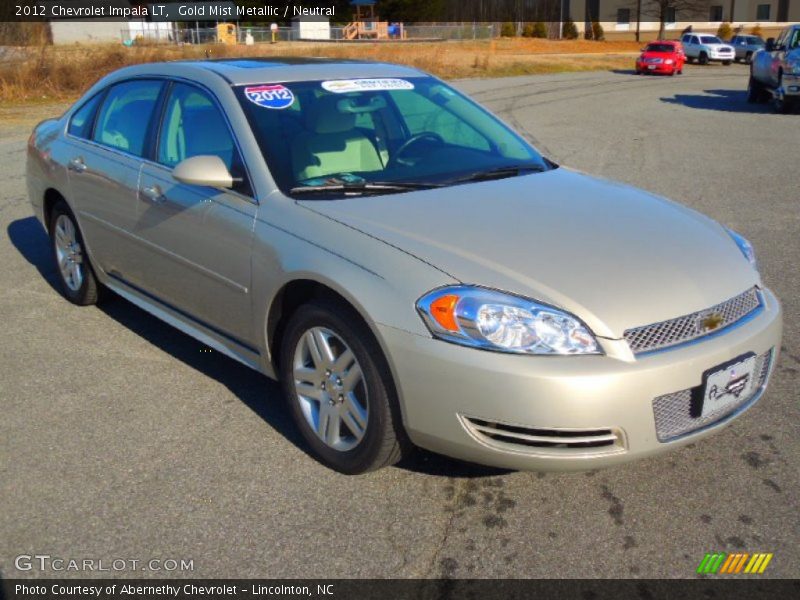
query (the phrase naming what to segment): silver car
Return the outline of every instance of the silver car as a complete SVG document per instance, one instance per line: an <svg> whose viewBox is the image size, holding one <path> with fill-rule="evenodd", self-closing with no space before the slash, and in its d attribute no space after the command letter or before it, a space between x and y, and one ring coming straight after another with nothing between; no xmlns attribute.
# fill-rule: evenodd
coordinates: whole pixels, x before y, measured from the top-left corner
<svg viewBox="0 0 800 600"><path fill-rule="evenodd" d="M441 81L414 69L386 64L308 60L231 60L141 64L105 76L61 117L38 124L28 146L27 185L34 212L49 234L65 297L76 305L94 304L108 289L224 354L282 382L288 409L312 452L325 464L349 474L391 465L415 445L466 460L515 469L570 470L607 466L669 450L718 431L761 398L780 349L782 308L760 279L752 247L744 238L690 209L639 190L558 167L487 111Z"/></svg>
<svg viewBox="0 0 800 600"><path fill-rule="evenodd" d="M754 53L764 49L765 45L765 41L760 36L752 35L736 35L731 38L729 44L735 49L735 58L736 62L743 61L747 64L751 64Z"/></svg>

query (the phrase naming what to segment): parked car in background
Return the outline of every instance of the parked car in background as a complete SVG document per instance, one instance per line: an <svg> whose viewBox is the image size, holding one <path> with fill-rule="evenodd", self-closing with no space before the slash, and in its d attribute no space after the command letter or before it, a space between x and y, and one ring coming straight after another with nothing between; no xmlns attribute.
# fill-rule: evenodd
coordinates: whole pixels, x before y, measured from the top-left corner
<svg viewBox="0 0 800 600"><path fill-rule="evenodd" d="M738 62L744 61L747 65L750 63L754 54L765 47L765 42L760 36L750 35L736 35L731 38L729 44L734 47L735 55L735 61Z"/></svg>
<svg viewBox="0 0 800 600"><path fill-rule="evenodd" d="M781 307L760 278L753 248L743 237L693 210L649 193L557 166L481 106L437 78L405 66L353 61L275 57L150 63L123 68L102 78L63 116L38 124L27 143L27 189L34 213L49 235L55 273L65 297L76 305L93 305L108 289L223 354L282 382L286 405L313 456L340 472L359 473L394 463L411 444L470 461L514 469L555 470L594 469L675 449L718 431L752 407L763 394L781 348ZM170 402L167 390L151 402ZM84 336L76 317L73 333Z"/></svg>
<svg viewBox="0 0 800 600"><path fill-rule="evenodd" d="M685 57L681 43L677 41L660 41L651 42L643 49L642 54L636 59L636 74L656 73L673 75L682 73Z"/></svg>
<svg viewBox="0 0 800 600"><path fill-rule="evenodd" d="M800 24L794 24L784 29L777 39L768 38L764 50L755 54L751 63L748 87L748 101L752 103L763 102L773 99L776 111L782 113L791 111L800 101Z"/></svg>
<svg viewBox="0 0 800 600"><path fill-rule="evenodd" d="M698 63L704 65L712 61L722 62L723 65L730 65L735 57L735 51L733 46L725 43L717 36L706 34L687 33L682 36L681 40L687 61L691 63L697 60Z"/></svg>

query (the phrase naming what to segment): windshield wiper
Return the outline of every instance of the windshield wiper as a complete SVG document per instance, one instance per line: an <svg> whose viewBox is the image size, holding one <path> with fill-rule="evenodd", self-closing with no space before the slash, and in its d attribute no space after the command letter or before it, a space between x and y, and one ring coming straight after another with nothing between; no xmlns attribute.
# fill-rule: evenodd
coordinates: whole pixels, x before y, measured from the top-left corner
<svg viewBox="0 0 800 600"><path fill-rule="evenodd" d="M337 192L352 193L358 194L365 193L387 193L403 191L420 190L441 187L441 184L425 182L358 182L356 183L349 183L325 185L305 186L301 186L295 187L290 190L290 194L307 194Z"/></svg>
<svg viewBox="0 0 800 600"><path fill-rule="evenodd" d="M512 165L474 172L468 175L451 181L450 183L458 183L474 181L484 181L512 177L517 176L525 172L532 172L530 173L542 172L546 170L544 166L523 164L524 165Z"/></svg>

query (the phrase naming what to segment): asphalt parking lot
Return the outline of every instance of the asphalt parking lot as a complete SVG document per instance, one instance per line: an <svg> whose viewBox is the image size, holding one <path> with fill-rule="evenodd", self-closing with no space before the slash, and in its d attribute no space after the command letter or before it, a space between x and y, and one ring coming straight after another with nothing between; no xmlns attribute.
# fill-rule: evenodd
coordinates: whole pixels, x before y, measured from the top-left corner
<svg viewBox="0 0 800 600"><path fill-rule="evenodd" d="M75 308L57 294L45 234L33 217L25 196L23 151L28 127L2 124L0 187L0 337L0 572L4 578L88 574L15 569L19 554L43 554L67 559L192 560L192 571L120 571L118 576L278 577L691 577L706 551L774 552L766 577L796 577L800 570L800 410L797 399L800 380L800 197L797 192L800 115L779 115L745 102L746 67L687 67L683 77L637 77L629 72L573 74L461 82L460 86L531 138L555 161L595 174L629 182L692 206L744 234L754 243L765 282L776 291L785 308L784 348L766 397L722 434L670 454L610 470L563 475L494 471L422 452L398 466L362 477L346 477L325 469L307 455L280 404L278 386L116 298L99 308Z"/></svg>

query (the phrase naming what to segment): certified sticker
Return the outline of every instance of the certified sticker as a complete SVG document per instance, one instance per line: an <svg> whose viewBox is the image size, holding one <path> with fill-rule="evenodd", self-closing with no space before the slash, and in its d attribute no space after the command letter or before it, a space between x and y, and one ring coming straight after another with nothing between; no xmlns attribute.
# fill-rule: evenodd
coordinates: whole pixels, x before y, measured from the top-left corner
<svg viewBox="0 0 800 600"><path fill-rule="evenodd" d="M376 79L358 79L344 80L324 81L321 85L327 91L334 93L344 93L370 91L381 91L414 90L414 85L406 80L394 78L378 78Z"/></svg>
<svg viewBox="0 0 800 600"><path fill-rule="evenodd" d="M272 109L285 109L292 105L295 99L292 91L280 84L266 84L268 85L250 86L245 88L244 91L246 97L255 104L262 107Z"/></svg>

